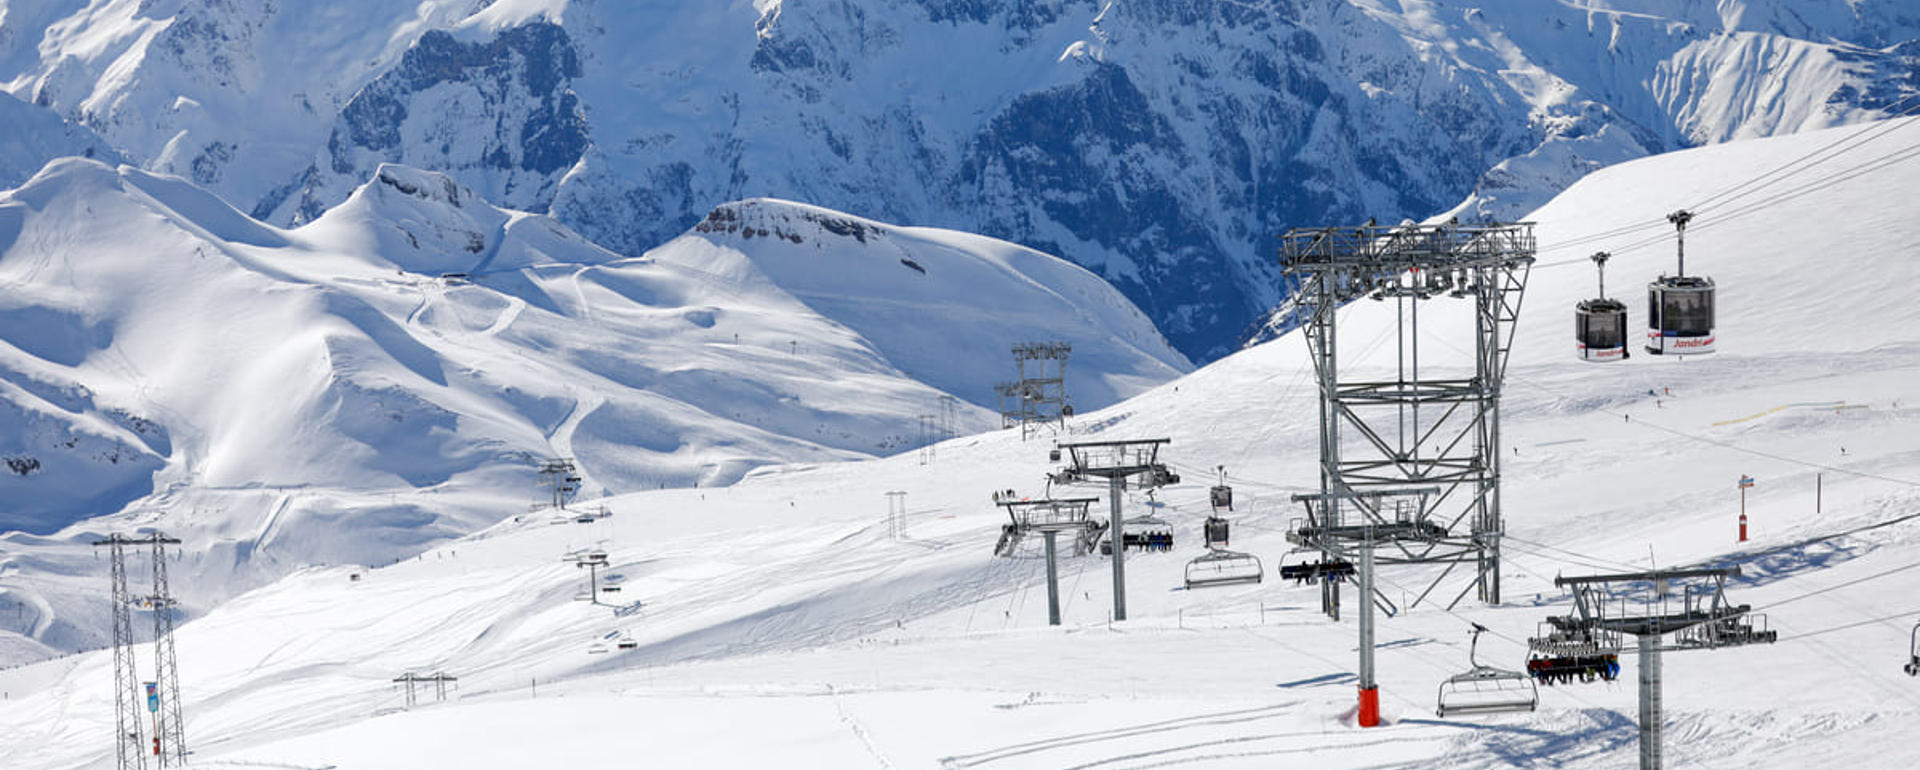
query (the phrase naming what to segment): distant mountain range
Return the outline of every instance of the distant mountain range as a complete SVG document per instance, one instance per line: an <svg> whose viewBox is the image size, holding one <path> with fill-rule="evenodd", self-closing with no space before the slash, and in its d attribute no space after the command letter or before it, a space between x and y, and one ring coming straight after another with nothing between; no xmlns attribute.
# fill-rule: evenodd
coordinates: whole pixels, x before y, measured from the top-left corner
<svg viewBox="0 0 1920 770"><path fill-rule="evenodd" d="M1082 408L1104 407L1191 369L1124 297L1084 269L1015 245L951 231L901 228L802 205L762 199L723 206L687 234L636 258L595 247L548 217L498 209L443 174L384 164L342 203L295 231L259 224L186 181L69 158L0 198L0 458L1 528L46 533L122 509L136 520L167 514L170 526L213 526L221 536L297 551L304 560L373 560L404 544L492 523L537 497L529 486L542 458L573 457L589 497L651 488L728 485L759 465L889 455L947 435L928 435L918 415L938 415L941 432L998 428L992 386L1014 375L1008 340L1064 339L1075 347L1070 394ZM453 492L452 498L343 506L339 495ZM860 280L855 294L821 292L824 278L846 273ZM355 543L338 535L360 528L395 530ZM201 517L183 513L198 506L234 513Z"/></svg>
<svg viewBox="0 0 1920 770"><path fill-rule="evenodd" d="M0 153L28 159L90 147L202 185L260 219L285 226L319 219L388 162L443 172L499 206L548 214L603 247L631 256L679 235L728 200L788 198L875 219L982 233L1062 256L1095 271L1130 297L1189 359L1206 361L1232 351L1280 294L1273 239L1288 226L1434 216L1516 217L1596 167L1671 149L1866 120L1908 110L1920 86L1920 10L1904 0L1592 0L1580 3L1527 0L1137 0L856 0L646 4L595 2L177 0L103 5L54 0L8 4L0 20L0 80L11 94L61 115Z"/></svg>

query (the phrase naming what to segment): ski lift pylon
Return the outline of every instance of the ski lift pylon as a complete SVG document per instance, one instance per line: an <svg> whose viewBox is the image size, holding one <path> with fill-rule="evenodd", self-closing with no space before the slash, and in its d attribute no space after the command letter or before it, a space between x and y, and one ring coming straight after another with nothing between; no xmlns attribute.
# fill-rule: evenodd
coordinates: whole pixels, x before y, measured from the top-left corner
<svg viewBox="0 0 1920 770"><path fill-rule="evenodd" d="M1211 547L1207 553L1190 561L1185 567L1185 584L1188 589L1224 585L1262 582L1264 577L1264 566L1255 555Z"/></svg>
<svg viewBox="0 0 1920 770"><path fill-rule="evenodd" d="M1451 677L1440 685L1436 713L1441 718L1458 715L1508 713L1536 710L1538 702L1538 687L1528 674L1479 664L1477 660L1477 642L1480 635L1488 629L1475 622L1471 631L1470 656L1471 670Z"/></svg>

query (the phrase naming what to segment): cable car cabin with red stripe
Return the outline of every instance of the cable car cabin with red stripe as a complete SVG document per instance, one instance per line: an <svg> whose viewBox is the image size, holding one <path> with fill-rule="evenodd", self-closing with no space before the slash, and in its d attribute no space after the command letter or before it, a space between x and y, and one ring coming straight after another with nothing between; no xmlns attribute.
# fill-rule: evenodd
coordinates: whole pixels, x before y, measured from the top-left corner
<svg viewBox="0 0 1920 770"><path fill-rule="evenodd" d="M1583 361L1600 362L1619 361L1629 357L1627 350L1627 308L1624 302L1607 298L1604 289L1604 266L1610 255L1604 251L1590 257L1596 266L1599 278L1599 291L1597 298L1578 302L1575 309L1575 334L1578 355Z"/></svg>
<svg viewBox="0 0 1920 770"><path fill-rule="evenodd" d="M1647 351L1656 355L1673 354L1687 355L1712 353L1715 349L1715 285L1711 278L1699 276L1668 276L1649 283Z"/></svg>
<svg viewBox="0 0 1920 770"><path fill-rule="evenodd" d="M1715 349L1715 285L1710 277L1686 275L1684 260L1684 232L1693 215L1690 211L1681 210L1669 215L1668 219L1677 227L1677 270L1674 276L1662 276L1649 284L1647 352L1658 355L1683 355L1712 353Z"/></svg>

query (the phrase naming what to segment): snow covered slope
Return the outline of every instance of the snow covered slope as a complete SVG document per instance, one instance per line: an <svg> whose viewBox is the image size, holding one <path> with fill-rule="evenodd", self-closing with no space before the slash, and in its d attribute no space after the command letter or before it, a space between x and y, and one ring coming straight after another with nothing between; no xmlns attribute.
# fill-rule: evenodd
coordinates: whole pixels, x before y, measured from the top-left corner
<svg viewBox="0 0 1920 770"><path fill-rule="evenodd" d="M10 4L0 20L0 88L94 129L146 169L189 177L254 215L281 225L310 220L342 201L385 161L442 171L504 207L549 213L601 245L631 255L678 235L723 202L773 195L879 219L981 232L1066 257L1114 282L1186 356L1209 360L1235 348L1255 318L1279 299L1271 238L1289 226L1460 213L1513 218L1597 167L1678 147L1827 127L1896 113L1911 107L1920 23L1906 0L1737 0L1677 3L1654 0L1375 0L1234 2L1051 0L624 3L557 0L341 0L319 4L244 0L50 1Z"/></svg>
<svg viewBox="0 0 1920 770"><path fill-rule="evenodd" d="M20 185L53 159L68 156L81 156L109 163L120 163L120 155L106 142L86 128L64 120L50 110L9 97L0 99L0 189L9 189Z"/></svg>
<svg viewBox="0 0 1920 770"><path fill-rule="evenodd" d="M1120 293L1086 270L1048 255L991 238L929 228L900 228L802 204L762 199L723 205L713 211L687 235L648 254L663 263L720 275L755 273L866 339L908 375L979 405L996 406L995 383L1016 379L1010 362L995 379L985 375L1010 360L1009 342L1064 341L1073 345L1066 371L1069 403L1081 408L1106 406L1187 372L1192 366L1157 333L1151 321ZM700 239L721 248L702 248Z"/></svg>
<svg viewBox="0 0 1920 770"><path fill-rule="evenodd" d="M951 440L930 466L910 457L765 469L726 489L645 491L609 500L613 516L577 526L513 520L387 568L315 567L222 605L179 630L189 736L197 765L502 768L641 757L664 764L1004 768L1087 766L1316 767L1622 767L1635 756L1633 658L1618 683L1543 687L1537 713L1470 719L1428 719L1438 681L1467 669L1467 623L1488 625L1481 660L1516 669L1538 621L1569 608L1553 576L1702 563L1739 563L1746 573L1728 589L1781 631L1777 644L1666 657L1667 761L1674 767L1906 767L1920 761L1905 728L1920 716L1920 690L1899 670L1920 605L1920 454L1911 438L1920 413L1920 330L1909 308L1870 292L1912 283L1914 266L1898 257L1920 224L1890 213L1920 185L1920 122L1723 145L1641 161L1590 177L1538 212L1545 258L1534 272L1502 410L1508 605L1415 608L1380 621L1379 673L1389 727L1352 729L1354 625L1320 617L1316 591L1283 583L1184 591L1180 571L1198 544L1210 469L1223 463L1236 490L1233 547L1279 563L1293 494L1315 485L1314 391L1303 344L1291 336L1235 355L1079 421L1078 438L1172 437L1167 456L1188 480L1149 499L1129 493L1129 516L1151 511L1173 525L1178 550L1128 559L1130 620L1109 625L1106 561L1068 556L1061 579L1067 626L1048 630L1038 561L990 556L1003 516L988 503L989 490L1038 493L1046 446L999 432ZM1626 297L1667 262L1666 211L1697 209L1688 264L1721 283L1722 353L1595 365L1573 361L1566 319L1591 282L1585 251L1613 249L1610 291ZM95 652L0 672L0 752L22 768L109 766L111 661ZM390 680L408 670L460 676L450 701L409 708ZM586 545L606 549L613 564L600 604L573 600L586 581L563 555ZM1342 327L1376 338L1396 321L1392 303L1362 302L1349 308ZM1747 197L1722 193L1823 149L1844 150ZM1384 592L1404 609L1431 572L1383 570ZM1754 540L1734 542L1740 473L1760 480L1747 496ZM66 579L18 562L5 573L8 588ZM883 516L883 491L908 494L899 532ZM1857 219L1872 223L1840 235L1814 226Z"/></svg>
<svg viewBox="0 0 1920 770"><path fill-rule="evenodd" d="M990 383L1011 378L1010 342L1065 339L1085 351L1072 372L1076 404L1097 408L1177 376L1189 366L1121 296L1089 273L1047 256L976 236L891 226L765 201L722 208L791 215L777 251L738 233L697 231L636 259L599 249L546 217L498 209L443 175L390 165L322 218L292 232L257 223L186 181L74 158L57 162L0 202L0 439L1 531L21 530L0 540L0 566L69 577L93 574L97 563L13 552L13 546L85 543L98 531L151 524L189 541L195 562L175 579L203 587L205 601L311 563L384 563L525 511L542 458L573 457L589 497L665 487L728 485L763 464L874 458L921 444L920 414L942 414L949 387L958 396L950 426L966 433L998 427ZM90 590L78 583L43 586L0 626L61 650L91 646L103 631ZM928 311L859 292L886 289L911 302L930 298L877 280L822 301L804 275L877 258L898 274L938 283L946 301ZM930 340L948 340L980 356L940 356ZM770 279L755 261L764 258L785 280Z"/></svg>

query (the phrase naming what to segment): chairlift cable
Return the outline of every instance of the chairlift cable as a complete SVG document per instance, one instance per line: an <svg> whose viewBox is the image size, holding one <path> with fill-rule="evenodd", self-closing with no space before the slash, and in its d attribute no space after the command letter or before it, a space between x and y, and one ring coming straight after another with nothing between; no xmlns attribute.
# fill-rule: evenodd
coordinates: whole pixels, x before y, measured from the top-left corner
<svg viewBox="0 0 1920 770"><path fill-rule="evenodd" d="M1777 639L1777 643L1806 639L1853 628L1896 620L1906 620L1920 613L1920 607L1892 614L1838 625L1816 630L1796 633L1789 635L1782 635Z"/></svg>
<svg viewBox="0 0 1920 770"><path fill-rule="evenodd" d="M1916 481L1794 458L1699 435L1646 420L1632 420L1629 424L1644 428L1653 429L1698 442L1712 445L1746 454L1815 470L1884 481L1920 489L1920 483ZM1567 398L1567 394L1524 377L1509 375L1505 381L1528 386L1558 397ZM1623 416L1626 412L1596 410L1596 413ZM1449 344L1442 340L1437 340L1442 344Z"/></svg>
<svg viewBox="0 0 1920 770"><path fill-rule="evenodd" d="M1854 166L1841 170L1798 187L1747 204L1732 211L1702 222L1703 229L1825 188L1907 160L1920 153L1920 144L1914 144Z"/></svg>
<svg viewBox="0 0 1920 770"><path fill-rule="evenodd" d="M1513 541L1536 547L1560 552L1577 560L1586 562L1585 566L1592 567L1598 569L1638 571L1644 568L1639 565L1611 560L1560 547L1516 537L1510 534L1503 534L1502 539L1506 541ZM1545 558L1553 558L1550 554L1536 554Z"/></svg>
<svg viewBox="0 0 1920 770"><path fill-rule="evenodd" d="M1920 119L1901 120L1920 112L1920 102L1911 107L1865 130L1842 137L1782 166L1726 189L1688 208L1696 212L1711 210L1715 203L1729 203L1754 194L1775 183L1815 169L1849 151ZM1655 236L1611 249L1615 253L1626 253L1666 240L1667 221L1663 218L1622 226L1561 241L1540 251L1548 253L1581 246L1643 231L1659 231ZM1852 169L1864 173L1904 160L1905 156L1890 159L1884 155ZM1825 187L1804 185L1792 194L1784 193L1764 200L1770 205ZM1723 214L1702 222L1701 228L1759 208L1762 204L1749 204L1733 214ZM1535 267L1555 267L1576 264L1586 260L1582 257L1540 262ZM1750 190L1740 191L1775 175L1779 177ZM1820 181L1839 181L1834 177L1851 178L1847 175L1831 175ZM1817 157L1830 152L1830 157Z"/></svg>
<svg viewBox="0 0 1920 770"><path fill-rule="evenodd" d="M1689 207L1695 211L1708 210L1721 199L1736 200L1775 182L1804 171L1804 167L1796 170L1795 166L1811 166L1824 161L1823 155L1838 155L1870 141L1896 127L1899 120L1920 111L1920 101L1891 116L1865 130L1840 137L1787 163L1730 187ZM1915 100L1920 94L1913 94L1900 101ZM1895 102L1888 110L1899 104Z"/></svg>
<svg viewBox="0 0 1920 770"><path fill-rule="evenodd" d="M1920 489L1920 482L1793 458L1699 435L1645 420L1629 421L1632 425L1654 429L1699 442L1809 469L1883 481ZM1560 398L1567 398L1568 394L1526 378L1509 374L1505 381L1528 386ZM1443 339L1433 340L1460 353L1467 352ZM1625 416L1625 412L1599 411L1598 413Z"/></svg>
<svg viewBox="0 0 1920 770"><path fill-rule="evenodd" d="M1885 570L1875 574L1849 580L1752 608L1756 610L1771 609L1793 602L1821 595L1829 592L1885 577L1912 569L1920 568L1920 561Z"/></svg>
<svg viewBox="0 0 1920 770"><path fill-rule="evenodd" d="M1707 210L1722 199L1737 200L1753 192L1739 192L1744 188L1777 175L1781 180L1805 171L1817 164L1832 158L1817 158L1832 151L1834 156L1872 140L1901 126L1900 119L1920 112L1920 102L1865 130L1841 137L1788 163L1750 179L1732 186L1690 207L1694 211ZM1554 245L1554 249L1573 247L1643 230L1665 229L1668 223L1662 218L1621 226L1610 230L1578 237ZM1564 263L1545 263L1541 266L1570 263L1578 260L1570 260ZM1791 169L1804 163L1809 165L1797 170ZM1902 100L1920 98L1920 93Z"/></svg>

